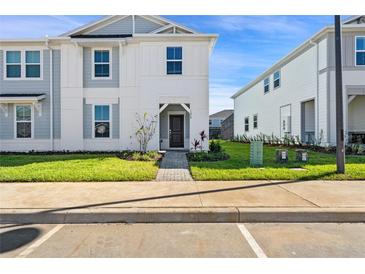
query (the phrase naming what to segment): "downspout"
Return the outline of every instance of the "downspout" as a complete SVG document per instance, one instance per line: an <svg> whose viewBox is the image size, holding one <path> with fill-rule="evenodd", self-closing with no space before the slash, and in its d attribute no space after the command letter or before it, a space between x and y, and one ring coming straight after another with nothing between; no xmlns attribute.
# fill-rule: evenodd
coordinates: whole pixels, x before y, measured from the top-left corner
<svg viewBox="0 0 365 274"><path fill-rule="evenodd" d="M46 38L46 46L49 50L50 58L50 71L49 69L50 79L50 132L51 146L51 150L54 151L54 138L53 121L54 117L53 108L53 51L51 47L49 45L49 41L47 36Z"/></svg>
<svg viewBox="0 0 365 274"><path fill-rule="evenodd" d="M319 129L319 48L318 43L314 42L311 39L309 42L311 45L316 46L316 101L315 99L316 105L316 113L315 111L316 117L316 139L318 142L320 134Z"/></svg>

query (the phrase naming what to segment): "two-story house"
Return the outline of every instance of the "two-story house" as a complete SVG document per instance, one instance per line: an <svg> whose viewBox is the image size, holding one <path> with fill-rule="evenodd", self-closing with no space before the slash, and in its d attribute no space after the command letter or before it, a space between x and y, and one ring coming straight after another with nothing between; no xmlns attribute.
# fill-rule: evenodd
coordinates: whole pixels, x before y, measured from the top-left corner
<svg viewBox="0 0 365 274"><path fill-rule="evenodd" d="M231 109L227 109L220 111L210 115L209 118L209 138L213 139L222 138L222 125L225 120L226 119L231 115L233 114L233 110Z"/></svg>
<svg viewBox="0 0 365 274"><path fill-rule="evenodd" d="M321 30L272 66L257 78L233 95L235 116L234 123L234 134L252 136L260 134L273 135L280 137L287 135L299 136L303 142L317 142L321 141L321 145L335 145L336 141L335 66L335 50L334 27L330 26ZM365 16L354 16L342 23L342 47L344 112L345 135L348 143L365 143Z"/></svg>
<svg viewBox="0 0 365 274"><path fill-rule="evenodd" d="M199 132L209 129L208 83L210 54L218 36L214 34L202 34L158 16L127 16L108 16L57 37L47 37L43 39L22 39L0 40L0 151L115 150L139 150L139 145L134 135L138 127L135 116L147 113L149 117L155 117L157 131L148 146L148 150L189 149L194 138L199 139Z"/></svg>

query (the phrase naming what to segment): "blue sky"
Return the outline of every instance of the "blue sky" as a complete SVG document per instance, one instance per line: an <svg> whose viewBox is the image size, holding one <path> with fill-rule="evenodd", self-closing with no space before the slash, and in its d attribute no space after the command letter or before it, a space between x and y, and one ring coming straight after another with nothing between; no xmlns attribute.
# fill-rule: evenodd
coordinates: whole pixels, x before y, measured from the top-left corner
<svg viewBox="0 0 365 274"><path fill-rule="evenodd" d="M210 114L226 108L233 108L233 103L230 96L240 88L252 80L274 63L323 27L333 23L333 16L163 16L169 19L201 32L220 34L219 38L211 58L210 69ZM101 18L101 16L0 16L0 38L38 38L46 35L55 36L86 23Z"/></svg>

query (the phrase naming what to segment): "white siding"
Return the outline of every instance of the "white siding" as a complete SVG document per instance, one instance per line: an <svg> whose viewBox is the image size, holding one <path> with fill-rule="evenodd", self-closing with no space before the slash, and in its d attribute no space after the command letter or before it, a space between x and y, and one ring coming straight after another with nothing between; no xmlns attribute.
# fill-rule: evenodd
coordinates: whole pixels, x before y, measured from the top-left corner
<svg viewBox="0 0 365 274"><path fill-rule="evenodd" d="M291 105L291 134L300 136L301 120L301 102L310 100L316 97L317 89L317 66L316 61L317 48L314 46L281 68L281 85L278 89L273 89L273 75L270 75L270 92L264 95L263 85L263 81L261 81L241 95L235 99L235 110L234 133L235 135L244 133L244 117L250 116L250 130L247 135L252 136L261 133L272 135L281 136L280 127L280 107L287 105ZM258 130L253 130L253 115L258 113L259 121Z"/></svg>

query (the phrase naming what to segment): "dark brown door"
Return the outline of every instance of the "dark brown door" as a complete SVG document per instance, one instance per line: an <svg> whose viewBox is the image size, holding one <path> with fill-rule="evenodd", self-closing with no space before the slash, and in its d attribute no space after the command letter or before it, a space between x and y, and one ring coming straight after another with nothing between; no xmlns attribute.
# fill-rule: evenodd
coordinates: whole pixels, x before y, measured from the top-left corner
<svg viewBox="0 0 365 274"><path fill-rule="evenodd" d="M169 131L170 137L169 135L170 148L183 148L184 146L184 115L171 115L170 114L169 119L170 133Z"/></svg>

